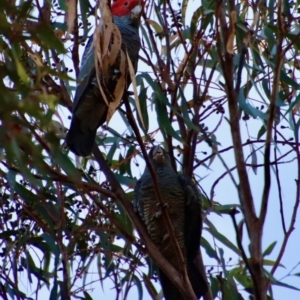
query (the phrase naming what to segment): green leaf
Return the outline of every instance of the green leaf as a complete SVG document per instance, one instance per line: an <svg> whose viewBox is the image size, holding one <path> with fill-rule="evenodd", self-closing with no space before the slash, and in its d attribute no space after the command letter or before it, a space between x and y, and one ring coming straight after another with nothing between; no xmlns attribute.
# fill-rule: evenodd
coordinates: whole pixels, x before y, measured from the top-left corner
<svg viewBox="0 0 300 300"><path fill-rule="evenodd" d="M216 229L214 225L207 219L206 218L205 222L208 226L208 228L205 228L203 229L209 232L218 240L233 251L239 256L240 256L240 251L238 248Z"/></svg>
<svg viewBox="0 0 300 300"><path fill-rule="evenodd" d="M271 99L271 93L269 87L270 82L266 79L264 78L262 81L262 86L265 93L268 99Z"/></svg>
<svg viewBox="0 0 300 300"><path fill-rule="evenodd" d="M9 170L7 173L7 180L11 190L11 195L15 194L14 193L16 182L16 172L12 170Z"/></svg>
<svg viewBox="0 0 300 300"><path fill-rule="evenodd" d="M228 272L226 268L226 264L224 258L224 250L222 248L218 248L220 256L220 260L223 272L223 274L227 280L228 277Z"/></svg>
<svg viewBox="0 0 300 300"><path fill-rule="evenodd" d="M210 282L211 282L210 286L214 300L217 296L219 291L219 282L217 278L210 276Z"/></svg>
<svg viewBox="0 0 300 300"><path fill-rule="evenodd" d="M84 291L83 294L84 292L84 296L85 298L83 299L88 300L92 300L94 299L90 296L88 292Z"/></svg>
<svg viewBox="0 0 300 300"><path fill-rule="evenodd" d="M300 87L300 85L296 82L290 77L286 74L286 72L282 70L280 73L280 81L282 81L286 84L296 89L299 89Z"/></svg>
<svg viewBox="0 0 300 300"><path fill-rule="evenodd" d="M83 38L86 38L88 35L88 18L87 20L89 9L89 1L85 0L79 0L80 8L81 12L82 22L84 30Z"/></svg>
<svg viewBox="0 0 300 300"><path fill-rule="evenodd" d="M153 97L157 114L157 119L160 127L162 131L170 135L174 138L181 142L183 142L181 138L178 134L173 128L172 124L170 122L166 108L166 103L168 102L165 95L162 91L160 87L157 82L153 81L149 74L143 72L140 76L144 77L151 87L152 87L153 91Z"/></svg>
<svg viewBox="0 0 300 300"><path fill-rule="evenodd" d="M198 22L199 19L202 14L203 10L203 7L201 6L199 7L195 10L194 10L191 21L190 26L190 38L193 39L195 34L196 29Z"/></svg>
<svg viewBox="0 0 300 300"><path fill-rule="evenodd" d="M55 35L51 27L43 25L40 25L37 29L37 34L38 36L47 48L55 50L53 49L55 49L60 53L66 53L66 51L63 44L59 38Z"/></svg>
<svg viewBox="0 0 300 300"><path fill-rule="evenodd" d="M278 241L276 241L272 243L266 248L268 249L264 250L263 255L262 253L263 257L270 255L274 248L277 242Z"/></svg>
<svg viewBox="0 0 300 300"><path fill-rule="evenodd" d="M157 118L159 125L160 129L174 138L181 142L182 142L182 139L181 138L175 130L174 130L172 125L168 117L168 113L167 112L166 107L163 103L159 98L156 98L155 103L156 110L157 114Z"/></svg>
<svg viewBox="0 0 300 300"><path fill-rule="evenodd" d="M218 256L216 252L211 246L205 238L201 237L201 245L205 250L206 252L209 257L214 258L219 262L219 260Z"/></svg>
<svg viewBox="0 0 300 300"><path fill-rule="evenodd" d="M44 282L48 287L49 285L50 274L49 273L38 268L36 266L29 252L30 251L26 251L26 259L23 257L21 257L21 265L25 268L27 269L28 279L32 284L32 280L31 275L33 275L39 280Z"/></svg>
<svg viewBox="0 0 300 300"><path fill-rule="evenodd" d="M130 235L134 234L133 233L134 227L132 222L128 215L124 209L121 205L117 203L118 204L116 204L118 208L120 213L116 213L115 216L115 217L118 222L126 232Z"/></svg>
<svg viewBox="0 0 300 300"><path fill-rule="evenodd" d="M266 270L264 270L267 275L267 277L271 280L271 284L274 285L288 288L294 290L300 291L300 289L285 283L281 281L278 281L271 273Z"/></svg>
<svg viewBox="0 0 300 300"><path fill-rule="evenodd" d="M53 161L59 165L71 178L76 179L78 180L80 177L80 175L78 171L71 162L69 157L58 149L53 149L52 154Z"/></svg>
<svg viewBox="0 0 300 300"><path fill-rule="evenodd" d="M107 278L110 274L116 267L112 254L112 246L113 246L110 241L111 235L108 234L102 231L97 231L100 237L101 245L102 250L103 248L104 267L106 272L104 278Z"/></svg>
<svg viewBox="0 0 300 300"><path fill-rule="evenodd" d="M152 56L153 52L154 54L153 50L152 45L149 38L149 34L146 31L144 27L145 26L140 26L142 33L143 38L146 40L147 46L149 50L149 54L151 58Z"/></svg>
<svg viewBox="0 0 300 300"><path fill-rule="evenodd" d="M119 139L116 139L112 146L111 147L108 153L106 158L108 162L112 162L113 158L114 155L116 151L119 144Z"/></svg>
<svg viewBox="0 0 300 300"><path fill-rule="evenodd" d="M119 183L128 187L132 188L134 187L136 183L136 179L131 178L133 177L124 176L115 173L115 176L119 182Z"/></svg>
<svg viewBox="0 0 300 300"><path fill-rule="evenodd" d="M241 209L241 206L236 204L232 204L220 205L215 204L213 207L213 211L220 214L230 214L231 216L233 208L234 209L237 210L238 213L237 207L238 208Z"/></svg>
<svg viewBox="0 0 300 300"><path fill-rule="evenodd" d="M150 24L150 26L154 29L157 34L161 34L163 31L162 27L156 22L150 19L147 19L146 22Z"/></svg>
<svg viewBox="0 0 300 300"><path fill-rule="evenodd" d="M153 298L157 297L158 294L154 286L149 277L150 276L148 276L144 273L142 273L142 277L145 285L148 292Z"/></svg>
<svg viewBox="0 0 300 300"><path fill-rule="evenodd" d="M266 126L264 125L262 125L258 132L257 137L258 141L266 132Z"/></svg>
<svg viewBox="0 0 300 300"><path fill-rule="evenodd" d="M132 176L131 163L133 157L134 159L134 154L136 151L136 147L134 146L130 146L126 154L126 158L125 159L127 160L126 169L127 172L130 177L134 177Z"/></svg>
<svg viewBox="0 0 300 300"><path fill-rule="evenodd" d="M223 282L223 291L222 295L223 299L237 300L241 300L242 299L240 294L238 293L236 284L232 277L230 276L229 275L227 280Z"/></svg>
<svg viewBox="0 0 300 300"><path fill-rule="evenodd" d="M142 123L141 121L138 113L136 113L140 128L143 128L145 133L147 133L149 129L149 120L147 106L147 88L141 88L141 90L138 99L139 97L140 106L143 119L143 124ZM144 124L144 127L143 125Z"/></svg>
<svg viewBox="0 0 300 300"><path fill-rule="evenodd" d="M251 278L247 272L246 271L245 267L241 266L237 266L239 267L234 268L231 270L230 271L231 276L232 276L246 289L252 288L253 287L253 283Z"/></svg>
<svg viewBox="0 0 300 300"><path fill-rule="evenodd" d="M190 0L183 0L181 8L181 12L182 22L184 26L186 25L185 22L185 18L188 5L189 1Z"/></svg>
<svg viewBox="0 0 300 300"><path fill-rule="evenodd" d="M275 262L275 261L264 259L263 260L263 265L270 266L274 266ZM284 265L280 263L279 266L285 268L285 266Z"/></svg>
<svg viewBox="0 0 300 300"><path fill-rule="evenodd" d="M139 300L143 300L143 288L141 282L141 280L135 275L133 275L133 282L134 282L136 287L138 291L138 298Z"/></svg>
<svg viewBox="0 0 300 300"><path fill-rule="evenodd" d="M58 300L58 287L57 280L55 280L52 288L50 294L50 296L49 300Z"/></svg>
<svg viewBox="0 0 300 300"><path fill-rule="evenodd" d="M257 162L257 158L256 151L253 146L254 145L250 144L251 151L250 156L251 154L251 161L252 169L255 175L257 175L257 166L256 168Z"/></svg>
<svg viewBox="0 0 300 300"><path fill-rule="evenodd" d="M59 6L61 10L66 11L67 11L66 1L69 1L67 0L58 0Z"/></svg>
<svg viewBox="0 0 300 300"><path fill-rule="evenodd" d="M16 56L16 52L13 50L14 57L17 70L18 75L23 84L29 85L30 84L30 80L25 69L24 68L17 55Z"/></svg>
<svg viewBox="0 0 300 300"><path fill-rule="evenodd" d="M240 91L238 99L239 107L247 114L255 118L259 117L261 120L265 120L267 119L267 115L258 109L254 107L248 102L246 100L243 92L241 91Z"/></svg>

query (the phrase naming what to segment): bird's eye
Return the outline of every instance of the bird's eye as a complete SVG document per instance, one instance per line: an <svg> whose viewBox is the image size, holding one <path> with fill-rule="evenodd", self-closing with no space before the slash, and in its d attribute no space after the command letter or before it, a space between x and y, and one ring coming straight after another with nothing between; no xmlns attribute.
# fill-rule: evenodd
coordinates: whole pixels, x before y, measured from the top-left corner
<svg viewBox="0 0 300 300"><path fill-rule="evenodd" d="M128 7L129 3L127 2L125 2L124 5L126 7Z"/></svg>

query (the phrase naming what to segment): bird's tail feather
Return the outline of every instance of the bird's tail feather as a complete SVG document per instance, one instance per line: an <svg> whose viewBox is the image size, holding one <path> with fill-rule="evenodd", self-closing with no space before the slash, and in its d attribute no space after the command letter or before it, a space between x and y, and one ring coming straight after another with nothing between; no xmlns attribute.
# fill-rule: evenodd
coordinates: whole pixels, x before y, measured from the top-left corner
<svg viewBox="0 0 300 300"><path fill-rule="evenodd" d="M205 295L208 289L207 283L206 282L201 274L193 262L189 262L187 268L188 276L197 299L200 299L200 297ZM184 299L180 292L164 273L160 270L159 271L159 276L163 291L165 299L166 300L182 300Z"/></svg>
<svg viewBox="0 0 300 300"><path fill-rule="evenodd" d="M179 291L166 275L160 270L159 271L159 277L163 291L164 296L165 300L185 300Z"/></svg>
<svg viewBox="0 0 300 300"><path fill-rule="evenodd" d="M70 150L75 154L79 156L87 156L91 154L95 139L96 135L96 130L93 131L83 132L80 127L80 123L79 119L74 116L73 117L70 128L67 134L66 139L66 143Z"/></svg>
<svg viewBox="0 0 300 300"><path fill-rule="evenodd" d="M195 294L196 295L198 299L206 294L208 290L208 286L207 283L203 277L194 263L194 262L190 261L192 262L188 263L187 268L188 276Z"/></svg>

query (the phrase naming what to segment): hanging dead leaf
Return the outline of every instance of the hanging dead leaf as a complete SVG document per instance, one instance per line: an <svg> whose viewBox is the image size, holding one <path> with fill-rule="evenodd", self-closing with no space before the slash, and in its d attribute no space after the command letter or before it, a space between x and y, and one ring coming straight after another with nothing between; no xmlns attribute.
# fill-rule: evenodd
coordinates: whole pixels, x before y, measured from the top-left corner
<svg viewBox="0 0 300 300"><path fill-rule="evenodd" d="M77 1L79 0L66 0L66 4L67 10L65 16L65 23L67 24L67 28L66 39L70 39L70 35L73 31L74 27L74 22L77 15Z"/></svg>
<svg viewBox="0 0 300 300"><path fill-rule="evenodd" d="M113 23L112 26L113 30L111 34L111 37L108 51L105 54L103 50L102 51L102 63L101 61L103 75L109 72L111 66L115 64L121 49L122 41L121 34L117 26ZM108 79L108 76L104 78Z"/></svg>
<svg viewBox="0 0 300 300"><path fill-rule="evenodd" d="M102 87L102 74L104 73L103 66L103 54L101 44L101 34L102 34L101 30L102 24L100 23L96 28L96 29L94 33L94 37L93 44L94 42L95 60L95 67L97 82L102 96L107 106L109 106L109 102L108 101L105 93ZM103 20L99 21L102 22L102 21Z"/></svg>
<svg viewBox="0 0 300 300"><path fill-rule="evenodd" d="M119 68L120 76L117 83L113 94L114 100L114 101L109 103L109 107L106 120L107 124L108 124L113 114L120 104L124 93L126 81L126 74L127 76L126 69L126 56L124 52L120 50L120 59Z"/></svg>
<svg viewBox="0 0 300 300"><path fill-rule="evenodd" d="M101 40L101 49L104 57L108 52L112 34L113 30L113 22L110 8L109 7L106 0L101 0L103 1L99 1L99 6L101 18L101 28L100 26L101 34L100 32Z"/></svg>
<svg viewBox="0 0 300 300"><path fill-rule="evenodd" d="M231 54L234 54L234 40L236 32L235 28L236 20L236 12L234 11L233 10L230 14L230 27L229 29L230 31L226 46L226 51Z"/></svg>
<svg viewBox="0 0 300 300"><path fill-rule="evenodd" d="M96 62L95 66L97 82L102 96L107 106L109 106L109 102L108 101L105 93L103 89L102 84L100 77L101 75L101 71L99 67L99 65L96 60ZM96 57L95 55L95 59L97 59Z"/></svg>
<svg viewBox="0 0 300 300"><path fill-rule="evenodd" d="M114 23L113 25L113 31L112 33L113 37L111 43L111 49L109 55L109 61L111 65L114 64L121 49L122 41L121 33L120 32L118 28Z"/></svg>
<svg viewBox="0 0 300 300"><path fill-rule="evenodd" d="M126 51L127 58L128 64L128 65L130 76L132 83L134 94L135 101L138 114L140 118L142 124L145 130L145 127L141 111L138 95L137 91L137 87L135 73L132 63L128 54L127 49Z"/></svg>
<svg viewBox="0 0 300 300"><path fill-rule="evenodd" d="M100 22L95 31L94 36L95 60L96 76L100 91L106 104L110 107L110 103L107 98L108 98L105 92L105 87L103 86L109 78L109 75L111 71L111 67L115 64L117 59L120 52L122 43L121 34L117 26L113 22L111 12L109 7L106 1L99 1L99 8L101 16ZM115 104L109 109L112 115L108 114L107 120L108 122L115 110L113 107ZM124 83L120 80L117 85L118 88L123 85L125 86L125 81ZM116 95L114 95L114 103L117 100ZM121 64L122 62L122 54L121 56ZM120 66L115 66L118 68ZM119 102L122 100L120 98Z"/></svg>

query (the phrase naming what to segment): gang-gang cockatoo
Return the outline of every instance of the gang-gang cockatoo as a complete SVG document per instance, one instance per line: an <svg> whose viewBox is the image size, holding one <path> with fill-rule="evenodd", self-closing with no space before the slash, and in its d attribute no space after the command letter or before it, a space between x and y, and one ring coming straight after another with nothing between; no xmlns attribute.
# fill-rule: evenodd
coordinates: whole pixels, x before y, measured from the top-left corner
<svg viewBox="0 0 300 300"><path fill-rule="evenodd" d="M149 159L157 178L158 186L165 208L162 208L156 195L151 174L147 167L135 186L133 203L135 211L140 215L146 227L151 238L164 256L179 273L182 267L179 265L174 246L168 233L166 222L161 210L166 209L173 227L175 237L183 255L184 262L188 276L197 299L206 294L208 287L207 283L198 269L195 263L200 246L201 233L202 229L202 195L195 183L188 177L184 175L178 175L171 166L169 154L160 146L155 146L150 151L148 155ZM175 286L163 272L159 269L159 277L163 291L166 300L183 300L184 298Z"/></svg>
<svg viewBox="0 0 300 300"><path fill-rule="evenodd" d="M104 30L109 30L108 26L102 24L102 31L97 27L94 36L90 37L85 48L78 78L79 83L77 87L73 103L73 114L70 128L66 137L66 142L70 150L78 156L88 156L92 152L97 130L105 121L110 119L112 113L109 109L107 103L114 103L116 97L119 97L118 105L124 93L128 88L131 83L131 78L129 74L128 55L130 59L135 73L137 71L138 55L140 49L139 26L144 4L143 0L118 0L112 3L111 8L112 21L116 26L118 32L103 33ZM98 46L107 43L106 50L112 51L113 45L119 42L120 45L118 53L113 53L103 59L103 53L99 53ZM124 66L125 76L120 70ZM99 58L98 62L101 66L97 64L95 57Z"/></svg>

